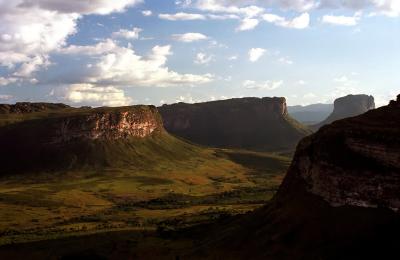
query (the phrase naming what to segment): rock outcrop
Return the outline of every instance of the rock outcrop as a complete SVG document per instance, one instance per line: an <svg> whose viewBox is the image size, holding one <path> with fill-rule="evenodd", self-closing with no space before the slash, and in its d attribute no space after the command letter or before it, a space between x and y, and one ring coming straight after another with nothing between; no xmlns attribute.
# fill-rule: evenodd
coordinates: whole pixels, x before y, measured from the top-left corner
<svg viewBox="0 0 400 260"><path fill-rule="evenodd" d="M55 170L67 168L73 168L111 165L115 163L122 163L132 161L139 151L139 147L144 147L149 142L157 143L164 139L175 142L174 138L170 137L164 129L161 118L155 106L133 106L131 107L109 108L99 108L93 109L87 108L62 110L50 113L28 114L20 114L17 121L7 115L0 116L3 126L0 127L0 146L2 150L0 158L0 175L16 171L36 171ZM153 144L153 149L157 150L157 145ZM149 154L154 151L148 148Z"/></svg>
<svg viewBox="0 0 400 260"><path fill-rule="evenodd" d="M288 114L285 98L243 98L192 104L181 103L169 105L163 105L159 110L163 118L164 126L168 132L199 144L218 147L239 148L262 150L280 150L294 148L298 141L305 136L310 133L308 129L293 119Z"/></svg>
<svg viewBox="0 0 400 260"><path fill-rule="evenodd" d="M337 120L355 116L362 114L370 110L375 108L375 104L373 96L363 95L349 95L344 97L339 98L334 101L334 109L332 113L323 121L313 126L314 129L318 129L324 125L329 124Z"/></svg>
<svg viewBox="0 0 400 260"><path fill-rule="evenodd" d="M71 108L70 106L64 104L58 103L59 104L51 103L35 103L23 102L19 102L17 103L12 105L6 104L0 104L0 114L17 114L32 113L36 112L53 111Z"/></svg>
<svg viewBox="0 0 400 260"><path fill-rule="evenodd" d="M229 221L216 227L214 234L210 231L202 252L209 250L210 256L215 258L222 257L236 259L378 259L399 258L400 206L400 94L397 101L392 101L389 106L379 108L358 116L337 121L323 127L316 133L304 139L299 143L292 163L278 192L269 204L255 212Z"/></svg>
<svg viewBox="0 0 400 260"><path fill-rule="evenodd" d="M76 116L63 118L56 123L58 129L55 133L54 142L67 142L76 139L86 139L91 140L104 139L111 140L126 139L131 137L142 138L149 136L154 132L163 130L162 121L155 107L148 108L146 107L137 107L133 109L129 108L119 111L110 111L104 110L94 111L87 115Z"/></svg>

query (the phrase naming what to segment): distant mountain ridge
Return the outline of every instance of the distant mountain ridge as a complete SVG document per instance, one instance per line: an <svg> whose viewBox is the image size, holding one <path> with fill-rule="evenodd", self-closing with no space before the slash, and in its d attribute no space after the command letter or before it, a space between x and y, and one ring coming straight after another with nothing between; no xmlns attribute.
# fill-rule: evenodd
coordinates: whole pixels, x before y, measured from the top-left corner
<svg viewBox="0 0 400 260"><path fill-rule="evenodd" d="M314 104L303 106L298 105L296 106L288 106L288 112L293 118L302 123L307 125L311 124L315 124L320 122L327 118L329 115L333 110L333 104L327 104L317 103L319 104Z"/></svg>
<svg viewBox="0 0 400 260"><path fill-rule="evenodd" d="M299 140L310 133L310 130L289 116L287 109L285 98L266 98L243 98L215 101L193 104L180 103L169 105L164 105L158 108L162 116L165 128L171 133L196 143L209 146L273 151L278 150L293 149Z"/></svg>

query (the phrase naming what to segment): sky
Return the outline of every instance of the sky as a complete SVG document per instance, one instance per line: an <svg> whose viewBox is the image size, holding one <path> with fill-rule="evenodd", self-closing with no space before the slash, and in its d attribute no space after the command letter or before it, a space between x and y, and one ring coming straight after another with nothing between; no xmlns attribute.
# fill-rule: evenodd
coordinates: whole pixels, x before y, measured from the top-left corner
<svg viewBox="0 0 400 260"><path fill-rule="evenodd" d="M315 103L331 103L335 98L349 94L368 94L374 96L377 106L385 105L400 92L400 1L396 0L112 0L0 0L0 103L28 102L61 102L76 106L117 106L141 104L159 105L180 102L190 103L232 98L283 96L289 105L305 105Z"/></svg>

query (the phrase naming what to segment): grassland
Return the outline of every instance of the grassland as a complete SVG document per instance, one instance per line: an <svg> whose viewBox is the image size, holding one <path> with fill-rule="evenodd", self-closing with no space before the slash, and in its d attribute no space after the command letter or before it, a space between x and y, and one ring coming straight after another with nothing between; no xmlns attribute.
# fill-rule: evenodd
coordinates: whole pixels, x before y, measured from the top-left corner
<svg viewBox="0 0 400 260"><path fill-rule="evenodd" d="M145 231L183 228L211 221L225 216L243 213L259 207L271 198L277 189L289 164L289 159L273 154L202 148L195 152L196 156L191 156L182 161L162 160L151 167L111 167L98 170L53 172L49 173L12 175L0 178L0 246L31 241L46 240L114 231L139 230Z"/></svg>

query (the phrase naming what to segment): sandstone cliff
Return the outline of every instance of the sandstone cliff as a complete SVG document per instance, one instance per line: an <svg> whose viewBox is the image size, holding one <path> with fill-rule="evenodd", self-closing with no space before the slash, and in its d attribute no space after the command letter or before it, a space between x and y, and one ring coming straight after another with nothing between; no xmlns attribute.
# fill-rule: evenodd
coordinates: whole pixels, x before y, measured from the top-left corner
<svg viewBox="0 0 400 260"><path fill-rule="evenodd" d="M337 121L320 129L317 133L303 139L298 146L291 166L278 192L272 201L263 208L253 213L218 224L204 242L203 252L209 250L209 257L222 257L236 259L396 259L400 257L399 245L400 218L400 94L397 101L392 101L389 106L370 111L360 116Z"/></svg>
<svg viewBox="0 0 400 260"><path fill-rule="evenodd" d="M165 128L171 133L184 138L193 142L205 145L219 147L240 148L260 150L280 150L294 148L298 141L303 137L309 134L309 130L290 117L287 112L286 100L283 98L242 98L240 99L234 99L193 104L180 103L171 105L165 105L159 108L159 110L163 118Z"/></svg>
<svg viewBox="0 0 400 260"><path fill-rule="evenodd" d="M318 129L324 125L329 124L337 120L355 116L359 115L368 111L375 108L375 104L373 96L363 95L349 95L344 97L339 98L334 101L334 109L332 113L323 121L313 127L314 129Z"/></svg>
<svg viewBox="0 0 400 260"><path fill-rule="evenodd" d="M87 108L62 110L50 113L35 113L18 115L17 120L12 116L4 114L0 119L3 125L0 129L0 145L1 149L0 160L0 174L9 174L20 171L35 171L98 167L116 164L128 164L133 161L140 163L139 157L141 153L142 161L149 159L160 151L164 151L166 147L161 147L162 141L167 146L184 145L167 134L163 127L161 118L156 108L152 106L133 106L131 107L109 108L101 108L93 109ZM148 158L142 156L148 152Z"/></svg>

